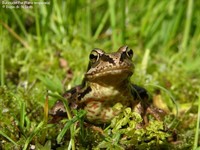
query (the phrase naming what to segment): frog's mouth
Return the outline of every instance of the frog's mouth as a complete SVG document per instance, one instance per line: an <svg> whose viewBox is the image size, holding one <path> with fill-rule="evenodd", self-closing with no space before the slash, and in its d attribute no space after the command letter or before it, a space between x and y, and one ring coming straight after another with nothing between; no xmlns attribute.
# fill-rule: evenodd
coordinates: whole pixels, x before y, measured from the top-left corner
<svg viewBox="0 0 200 150"><path fill-rule="evenodd" d="M126 79L132 75L133 73L132 68L131 70L128 66L127 68L115 68L107 70L104 70L92 72L88 72L85 74L85 78L90 81L92 81L101 80L102 82L107 80L114 81L120 81Z"/></svg>

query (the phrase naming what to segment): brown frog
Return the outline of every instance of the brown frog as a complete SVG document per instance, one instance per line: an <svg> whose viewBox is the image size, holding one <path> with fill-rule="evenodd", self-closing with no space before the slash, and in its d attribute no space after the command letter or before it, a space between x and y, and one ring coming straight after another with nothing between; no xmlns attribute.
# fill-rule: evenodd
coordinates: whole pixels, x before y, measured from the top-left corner
<svg viewBox="0 0 200 150"><path fill-rule="evenodd" d="M117 52L111 53L106 53L100 49L93 49L89 55L89 59L90 59L87 71L85 74L82 84L73 88L65 93L64 96L68 101L71 108L76 109L84 109L86 112L86 120L94 124L99 124L108 123L117 115L123 110L116 108L116 104L120 104L124 107L131 107L135 111L141 114L142 117L145 118L146 114L149 113L153 115L156 119L160 119L156 109L149 104L149 97L147 91L143 88L131 83L129 78L132 76L134 69L134 65L132 61L133 52L128 46L124 46L119 48ZM64 106L61 101L57 101L57 102L52 109L50 114L54 116L62 116L66 114Z"/></svg>

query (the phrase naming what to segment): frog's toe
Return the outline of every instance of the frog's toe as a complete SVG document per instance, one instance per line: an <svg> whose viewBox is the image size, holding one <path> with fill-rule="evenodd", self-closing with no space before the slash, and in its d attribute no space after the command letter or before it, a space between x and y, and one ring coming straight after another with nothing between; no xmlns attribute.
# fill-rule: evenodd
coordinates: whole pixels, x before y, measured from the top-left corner
<svg viewBox="0 0 200 150"><path fill-rule="evenodd" d="M147 112L145 113L152 115L155 119L159 121L163 120L163 119L166 114L167 113L163 110L152 106L147 108Z"/></svg>

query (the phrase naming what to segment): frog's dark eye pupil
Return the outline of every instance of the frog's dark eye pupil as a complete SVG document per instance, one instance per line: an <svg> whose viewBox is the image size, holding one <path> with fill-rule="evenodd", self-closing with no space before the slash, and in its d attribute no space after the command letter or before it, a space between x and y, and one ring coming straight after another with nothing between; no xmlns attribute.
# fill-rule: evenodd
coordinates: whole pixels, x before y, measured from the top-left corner
<svg viewBox="0 0 200 150"><path fill-rule="evenodd" d="M90 54L89 58L90 56L90 59L96 59L98 57L93 54Z"/></svg>
<svg viewBox="0 0 200 150"><path fill-rule="evenodd" d="M96 54L91 53L89 56L91 62L93 62L93 63L97 61L99 57L98 54L94 53Z"/></svg>
<svg viewBox="0 0 200 150"><path fill-rule="evenodd" d="M127 56L132 57L133 55L133 50L131 49L127 51Z"/></svg>

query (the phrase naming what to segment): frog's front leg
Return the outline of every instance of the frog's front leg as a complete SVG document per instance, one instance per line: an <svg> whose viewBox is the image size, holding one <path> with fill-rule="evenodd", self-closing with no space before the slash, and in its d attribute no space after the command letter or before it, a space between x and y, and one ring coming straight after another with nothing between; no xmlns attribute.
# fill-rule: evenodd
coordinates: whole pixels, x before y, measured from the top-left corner
<svg viewBox="0 0 200 150"><path fill-rule="evenodd" d="M153 106L150 102L150 98L146 89L143 88L134 84L132 84L132 93L135 98L134 111L138 113L142 116L144 124L147 124L148 123L148 119L147 117L148 115L152 115L156 120L162 120L163 116L165 116L166 113L162 110Z"/></svg>
<svg viewBox="0 0 200 150"><path fill-rule="evenodd" d="M151 104L148 108L147 106L146 115L148 115L149 114L153 116L156 120L160 121L163 120L163 119L166 114L167 113L163 110L152 105Z"/></svg>
<svg viewBox="0 0 200 150"><path fill-rule="evenodd" d="M149 121L148 116L149 115L150 115L155 119L159 121L162 121L164 117L167 114L164 111L158 108L157 108L150 104L148 106L145 104L142 103L144 102L139 102L138 104L134 106L134 111L140 114L143 119L143 123L144 125L148 124Z"/></svg>
<svg viewBox="0 0 200 150"><path fill-rule="evenodd" d="M149 97L148 93L146 89L135 84L131 84L131 88L132 88L131 92L135 100L141 101L145 99L148 100L149 98Z"/></svg>
<svg viewBox="0 0 200 150"><path fill-rule="evenodd" d="M76 95L80 90L82 88L81 84L80 86L77 86L67 91L63 94L63 97L67 100L70 107L71 108L76 109L77 107L76 101L75 99ZM53 107L49 112L49 114L55 118L56 117L60 117L62 118L67 117L67 114L63 103L62 100L58 100Z"/></svg>

